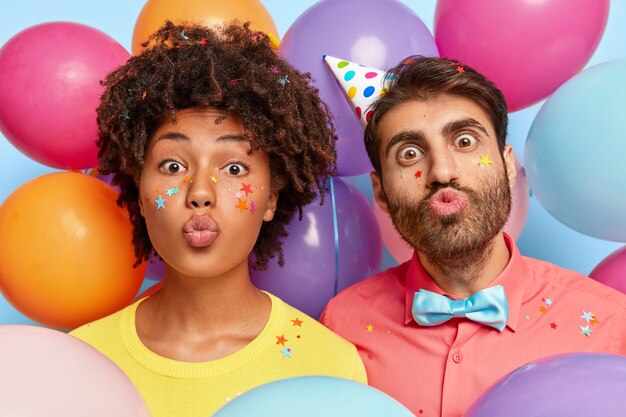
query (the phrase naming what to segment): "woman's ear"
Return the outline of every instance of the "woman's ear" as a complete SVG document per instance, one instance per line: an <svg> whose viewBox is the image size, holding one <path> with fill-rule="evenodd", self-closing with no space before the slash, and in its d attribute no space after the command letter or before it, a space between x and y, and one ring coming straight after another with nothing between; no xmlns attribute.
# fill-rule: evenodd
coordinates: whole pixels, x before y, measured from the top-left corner
<svg viewBox="0 0 626 417"><path fill-rule="evenodd" d="M277 206L279 191L277 190L272 190L269 197L263 217L263 220L268 222L272 220L274 216Z"/></svg>

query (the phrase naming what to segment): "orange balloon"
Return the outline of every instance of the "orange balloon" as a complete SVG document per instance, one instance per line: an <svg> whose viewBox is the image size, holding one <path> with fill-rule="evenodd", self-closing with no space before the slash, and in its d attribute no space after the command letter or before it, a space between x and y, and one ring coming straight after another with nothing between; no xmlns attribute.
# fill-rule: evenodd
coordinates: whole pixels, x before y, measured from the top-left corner
<svg viewBox="0 0 626 417"><path fill-rule="evenodd" d="M130 304L141 285L146 267L145 261L139 268L132 268L135 260L131 239L132 231L127 212L116 204L117 193L112 187L93 177L79 173L63 172L41 176L23 185L12 193L0 206L0 290L8 301L20 312L31 319L47 326L62 329L70 329L110 314Z"/></svg>
<svg viewBox="0 0 626 417"><path fill-rule="evenodd" d="M242 22L251 21L251 29L264 32L274 39L278 40L278 31L272 18L267 10L259 0L182 0L178 1L168 0L149 0L142 9L134 27L132 42L132 51L135 56L145 49L140 45L148 40L149 36L164 24L167 19L175 23L188 22L206 25L217 25L236 19Z"/></svg>

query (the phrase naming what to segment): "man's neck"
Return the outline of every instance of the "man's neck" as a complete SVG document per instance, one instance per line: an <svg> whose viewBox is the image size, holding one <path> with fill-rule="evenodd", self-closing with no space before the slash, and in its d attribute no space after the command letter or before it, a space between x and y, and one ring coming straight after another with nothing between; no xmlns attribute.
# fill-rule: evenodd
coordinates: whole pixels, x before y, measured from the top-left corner
<svg viewBox="0 0 626 417"><path fill-rule="evenodd" d="M430 259L424 254L418 251L417 253L424 268L429 274L437 285L446 293L464 298L469 296L489 286L506 267L510 258L510 253L503 236L502 232L495 236L485 247L457 255L452 259Z"/></svg>

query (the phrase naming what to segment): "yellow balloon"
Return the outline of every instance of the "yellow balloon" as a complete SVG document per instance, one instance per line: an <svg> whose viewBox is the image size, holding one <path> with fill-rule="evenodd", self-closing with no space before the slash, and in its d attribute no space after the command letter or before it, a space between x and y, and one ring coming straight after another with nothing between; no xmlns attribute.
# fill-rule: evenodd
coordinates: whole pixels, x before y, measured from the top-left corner
<svg viewBox="0 0 626 417"><path fill-rule="evenodd" d="M117 193L111 186L95 178L81 173L63 172L41 176L23 185L12 193L0 206L0 290L8 301L20 312L31 319L47 326L62 329L70 329L110 314L130 304L141 286L147 264L133 269L135 258L131 241L132 230L126 210L116 205Z"/></svg>
<svg viewBox="0 0 626 417"><path fill-rule="evenodd" d="M148 40L149 36L164 24L167 19L175 23L188 22L206 25L218 25L236 19L242 22L251 21L251 29L264 32L270 36L273 44L278 45L278 31L272 18L262 3L258 0L148 0L141 11L134 28L132 42L132 52L135 56L143 50L142 43Z"/></svg>

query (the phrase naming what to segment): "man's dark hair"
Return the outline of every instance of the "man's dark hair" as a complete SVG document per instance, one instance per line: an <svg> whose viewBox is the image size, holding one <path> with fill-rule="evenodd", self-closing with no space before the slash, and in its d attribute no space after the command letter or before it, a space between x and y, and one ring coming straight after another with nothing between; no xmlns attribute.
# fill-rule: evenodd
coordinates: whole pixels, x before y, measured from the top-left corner
<svg viewBox="0 0 626 417"><path fill-rule="evenodd" d="M389 82L386 93L377 100L372 107L373 113L365 131L365 146L372 164L378 174L382 176L379 155L379 142L377 136L378 124L387 111L404 102L415 100L419 101L431 99L444 94L468 98L479 105L488 115L494 127L500 152L503 153L506 142L508 120L507 107L504 95L493 83L469 66L448 59L419 56L412 56L405 59L398 65L387 72L386 77Z"/></svg>
<svg viewBox="0 0 626 417"><path fill-rule="evenodd" d="M282 240L287 234L285 228L297 210L302 217L302 206L311 203L318 194L323 200L323 186L328 177L336 172L335 133L327 108L311 85L310 75L300 73L279 57L266 34L249 30L249 24L231 23L217 29L194 25L178 25L168 22L143 44L147 49L107 76L102 83L106 88L97 111L99 135L99 169L102 174L113 174L112 182L121 189L118 204L127 208L133 227L133 243L138 264L147 259L153 250L144 219L140 214L138 182L144 162L144 153L151 135L166 120L175 121L176 110L194 107L212 107L240 117L252 149L265 151L269 156L272 188L280 191L277 209L272 222L264 222L254 248L254 268L265 269L270 258L279 255L279 264L283 265Z"/></svg>

